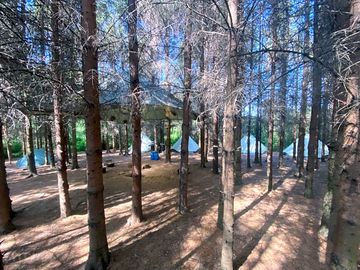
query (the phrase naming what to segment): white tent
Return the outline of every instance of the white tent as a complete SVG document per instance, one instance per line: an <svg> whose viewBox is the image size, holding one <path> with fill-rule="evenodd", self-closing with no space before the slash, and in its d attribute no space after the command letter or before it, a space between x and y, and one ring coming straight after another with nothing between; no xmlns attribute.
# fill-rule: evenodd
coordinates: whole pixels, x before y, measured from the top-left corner
<svg viewBox="0 0 360 270"><path fill-rule="evenodd" d="M310 140L309 134L306 134L304 140L304 156L307 157L308 157L308 150L309 138ZM293 143L291 143L288 147L284 149L284 152L288 155L292 156L293 154ZM321 158L322 154L322 145L324 143L319 140L318 141L318 158ZM329 151L327 145L325 145L325 155L329 155ZM298 143L299 139L296 139L296 153L297 155L297 151Z"/></svg>
<svg viewBox="0 0 360 270"><path fill-rule="evenodd" d="M197 143L190 137L189 138L188 151L192 153L197 152L199 149L199 147ZM180 137L173 145L171 148L173 150L177 152L181 152L181 143L182 137Z"/></svg>
<svg viewBox="0 0 360 270"><path fill-rule="evenodd" d="M246 154L248 150L247 151L248 136L243 136L243 138L241 140L241 152L245 154ZM256 144L256 138L252 135L250 135L250 154L255 154ZM259 141L258 144L258 149L260 152L260 143L261 145L261 149L262 153L266 152L268 148Z"/></svg>
<svg viewBox="0 0 360 270"><path fill-rule="evenodd" d="M141 151L142 153L151 151L151 145L153 145L153 142L148 136L143 133L141 133ZM129 153L132 153L132 146L130 146L129 151Z"/></svg>

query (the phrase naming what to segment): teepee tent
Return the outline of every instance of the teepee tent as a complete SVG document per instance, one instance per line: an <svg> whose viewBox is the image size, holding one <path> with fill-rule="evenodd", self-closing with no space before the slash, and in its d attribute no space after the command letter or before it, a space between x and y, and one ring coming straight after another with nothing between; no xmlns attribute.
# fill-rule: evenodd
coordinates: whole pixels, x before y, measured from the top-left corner
<svg viewBox="0 0 360 270"><path fill-rule="evenodd" d="M35 149L34 152L35 163L36 167L38 167L44 165L45 165L45 150L43 149ZM24 156L16 162L16 167L19 168L27 168L27 156Z"/></svg>
<svg viewBox="0 0 360 270"><path fill-rule="evenodd" d="M309 138L310 140L309 134L306 134L304 140L304 156L307 157L308 157L308 150ZM291 143L288 147L284 149L284 152L288 155L292 156L293 154L293 143ZM318 141L318 158L321 158L322 154L322 145L324 143L319 140ZM327 145L325 145L325 155L329 155L329 151ZM300 139L296 139L296 153L297 155L298 140Z"/></svg>
<svg viewBox="0 0 360 270"><path fill-rule="evenodd" d="M245 136L241 139L241 152L245 154L247 153L248 138L249 137ZM256 146L256 138L252 135L250 135L250 154L255 154ZM267 147L260 142L258 142L258 149L260 152L260 143L261 145L261 149L262 153L266 152L267 151Z"/></svg>
<svg viewBox="0 0 360 270"><path fill-rule="evenodd" d="M199 147L197 143L190 137L189 138L188 151L192 153L197 152L199 149ZM181 152L181 143L182 137L180 137L174 144L171 148L173 150L177 152Z"/></svg>
<svg viewBox="0 0 360 270"><path fill-rule="evenodd" d="M153 141L146 135L143 133L141 133L141 151L142 153L151 151L151 146L153 145ZM129 153L132 153L132 144L129 149Z"/></svg>

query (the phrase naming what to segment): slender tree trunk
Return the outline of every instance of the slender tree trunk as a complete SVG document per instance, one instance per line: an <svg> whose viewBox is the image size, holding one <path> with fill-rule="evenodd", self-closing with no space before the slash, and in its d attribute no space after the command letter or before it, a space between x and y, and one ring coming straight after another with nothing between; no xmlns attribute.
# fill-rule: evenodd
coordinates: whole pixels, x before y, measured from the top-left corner
<svg viewBox="0 0 360 270"><path fill-rule="evenodd" d="M142 179L141 172L141 114L139 75L139 59L138 52L137 29L137 0L128 0L128 8L129 16L128 20L129 34L129 52L130 74L130 86L132 97L132 109L131 116L133 133L132 140L133 141L132 148L132 176L133 180L132 191L132 213L128 223L133 224L140 223L143 219L142 206L142 200L141 196L142 190L141 183Z"/></svg>
<svg viewBox="0 0 360 270"><path fill-rule="evenodd" d="M214 174L219 174L219 153L218 155L219 147L219 138L218 140L219 132L219 125L218 112L216 111L214 111L213 116L213 134L212 132L213 138L213 168L212 170Z"/></svg>
<svg viewBox="0 0 360 270"><path fill-rule="evenodd" d="M339 102L339 108L335 116L338 139L338 147L335 148L335 163L338 169L334 172L333 179L335 186L332 207L333 232L329 235L331 243L331 265L333 269L345 269L354 270L358 269L359 250L360 242L360 214L359 210L360 200L359 192L360 188L360 117L359 102L360 95L359 84L360 62L359 44L360 2L353 0L351 1L338 3L339 15L336 20L339 26L343 26L346 22L346 33L338 37L341 41L342 45L349 49L346 59L340 59L341 75L338 79L338 86L335 92L335 97ZM348 16L349 12L352 16Z"/></svg>
<svg viewBox="0 0 360 270"><path fill-rule="evenodd" d="M313 197L313 182L315 165L315 161L318 157L317 153L318 145L319 112L321 107L321 85L322 85L320 65L316 60L313 65L313 78L312 105L310 127L310 137L308 147L308 157L306 169L305 186L305 191L304 195L307 199ZM317 58L319 55L319 40L318 42L319 34L319 27L318 23L319 15L318 0L315 0L314 5L314 54Z"/></svg>
<svg viewBox="0 0 360 270"><path fill-rule="evenodd" d="M121 124L118 124L118 128L119 140L119 155L123 155L123 146L122 133L122 129Z"/></svg>
<svg viewBox="0 0 360 270"><path fill-rule="evenodd" d="M168 118L168 122L166 128L166 157L165 162L167 163L171 163L171 137L170 139L171 133L171 120L172 119Z"/></svg>
<svg viewBox="0 0 360 270"><path fill-rule="evenodd" d="M65 130L63 121L62 106L62 96L64 95L62 87L60 83L62 79L60 67L61 66L60 53L59 21L60 14L59 11L60 4L59 0L52 0L51 5L52 17L51 21L52 33L52 70L57 82L53 87L54 113L56 152L57 162L57 174L59 198L60 210L60 217L66 217L71 215L71 208L67 175L66 158L66 147Z"/></svg>
<svg viewBox="0 0 360 270"><path fill-rule="evenodd" d="M24 131L21 132L22 142L22 153L24 157L27 153L26 150L27 152L27 143L26 128L26 123L24 125ZM24 121L26 122L26 120Z"/></svg>
<svg viewBox="0 0 360 270"><path fill-rule="evenodd" d="M205 124L205 154L204 152L205 158L205 163L209 162L208 161L208 154L211 141L210 138L209 133L209 129L207 124Z"/></svg>
<svg viewBox="0 0 360 270"><path fill-rule="evenodd" d="M280 81L279 102L279 111L280 115L279 120L279 154L278 167L282 167L284 164L284 158L285 136L286 115L287 109L286 102L288 89L287 85L288 75L288 53L282 53L280 56L280 61L281 77ZM289 14L288 0L280 1L282 11L285 15L283 20L281 21L280 28L280 34L282 43L282 48L287 49L288 47L288 41L287 43L289 32L289 23L288 18L290 17Z"/></svg>
<svg viewBox="0 0 360 270"><path fill-rule="evenodd" d="M242 111L240 108L239 111L238 115L236 115L235 120L234 138L235 156L235 185L239 186L240 185L242 184L242 163L241 165L242 159L242 150L241 146L242 128ZM241 107L241 104L237 104L240 105Z"/></svg>
<svg viewBox="0 0 360 270"><path fill-rule="evenodd" d="M296 153L297 145L296 141L297 139L297 124L299 120L298 109L298 91L299 73L298 68L296 72L296 77L295 82L296 80L296 86L294 95L293 99L294 107L294 111L293 130L293 151L292 155L294 162L296 159L297 151Z"/></svg>
<svg viewBox="0 0 360 270"><path fill-rule="evenodd" d="M77 142L76 125L77 120L76 116L73 116L71 120L71 124L72 148L72 170L77 169L79 168L78 159L77 146Z"/></svg>
<svg viewBox="0 0 360 270"><path fill-rule="evenodd" d="M11 151L12 147L11 140L9 136L8 129L6 122L5 121L4 128L4 134L6 145L7 155L8 161L11 165L12 159L12 149Z"/></svg>
<svg viewBox="0 0 360 270"><path fill-rule="evenodd" d="M247 167L248 169L251 168L251 155L250 150L251 144L250 146L251 129L251 104L250 102L248 113L249 113L248 117L247 134Z"/></svg>
<svg viewBox="0 0 360 270"><path fill-rule="evenodd" d="M206 167L205 148L205 116L205 105L202 99L200 102L200 117L199 115L200 121L200 154L201 158L200 165L201 169ZM205 41L203 36L201 36L200 39L200 43L199 47L200 53L200 64L199 62L200 70L200 75L201 79L204 75L205 67ZM204 9L204 0L202 3ZM201 90L205 91L205 88Z"/></svg>
<svg viewBox="0 0 360 270"><path fill-rule="evenodd" d="M229 32L229 44L228 77L226 91L226 96L224 108L224 113L223 128L224 132L223 145L223 156L222 161L223 167L221 179L223 187L224 213L223 224L223 233L221 259L221 268L224 270L233 270L233 247L234 239L233 235L234 231L234 196L235 170L234 166L235 162L235 142L234 121L236 113L236 107L237 101L234 97L234 92L236 91L238 66L237 51L237 42L236 31L238 24L238 0L228 0L229 14L228 19L230 27ZM241 10L243 4L241 0Z"/></svg>
<svg viewBox="0 0 360 270"><path fill-rule="evenodd" d="M181 156L179 174L179 202L178 211L182 214L188 211L188 204L187 191L189 167L188 160L188 150L190 130L190 92L192 85L191 71L192 59L192 47L190 41L190 37L192 32L191 15L191 9L187 8L186 15L185 28L184 49L183 53L184 65L184 85L183 112L182 134L181 147Z"/></svg>
<svg viewBox="0 0 360 270"><path fill-rule="evenodd" d="M125 156L128 156L129 154L129 147L128 140L129 142L128 133L128 125L126 121L125 123Z"/></svg>
<svg viewBox="0 0 360 270"><path fill-rule="evenodd" d="M305 147L304 143L305 137L306 119L307 103L307 95L309 82L310 68L306 63L303 68L302 88L301 95L300 113L299 130L299 136L297 152L298 177L302 177L304 173L304 151ZM305 23L304 27L305 31L304 44L304 52L307 53L309 52L310 44L310 5L309 0L305 0Z"/></svg>
<svg viewBox="0 0 360 270"><path fill-rule="evenodd" d="M45 163L46 165L50 165L49 152L48 141L47 137L48 139L48 125L45 121L44 128L44 135L45 151Z"/></svg>
<svg viewBox="0 0 360 270"><path fill-rule="evenodd" d="M33 140L33 132L32 125L31 116L25 116L26 128L26 140L27 150L26 148L27 163L28 169L31 175L37 175L37 171L35 163L35 158Z"/></svg>
<svg viewBox="0 0 360 270"><path fill-rule="evenodd" d="M87 169L87 184L88 217L89 239L89 255L86 266L86 270L106 269L110 261L106 232L104 207L102 162L100 116L99 92L98 85L98 62L96 34L97 29L96 24L96 5L95 0L82 0L82 13L83 17L82 26L85 30L84 40L85 40L83 55L83 74L84 94L86 101L85 121L86 127Z"/></svg>
<svg viewBox="0 0 360 270"><path fill-rule="evenodd" d="M2 234L10 232L15 229L15 228L11 221L11 211L12 213L11 201L10 197L9 190L6 178L6 171L4 154L3 141L2 135L3 133L3 128L2 121L0 118L0 234Z"/></svg>
<svg viewBox="0 0 360 270"><path fill-rule="evenodd" d="M47 133L48 138L46 139L48 139L48 143L50 158L50 165L51 167L55 167L55 159L53 144L52 135L51 124L48 124L48 135Z"/></svg>
<svg viewBox="0 0 360 270"><path fill-rule="evenodd" d="M153 130L154 134L154 151L158 151L159 150L158 147L158 131L157 124L154 124Z"/></svg>

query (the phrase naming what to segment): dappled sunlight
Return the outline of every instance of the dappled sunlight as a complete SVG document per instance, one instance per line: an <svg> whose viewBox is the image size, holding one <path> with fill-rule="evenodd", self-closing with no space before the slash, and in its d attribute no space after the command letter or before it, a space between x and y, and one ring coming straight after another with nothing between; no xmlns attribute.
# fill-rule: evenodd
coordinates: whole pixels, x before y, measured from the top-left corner
<svg viewBox="0 0 360 270"><path fill-rule="evenodd" d="M222 232L217 228L218 186L220 176L211 173L211 168L199 169L199 155L192 155L190 159L190 171L188 188L190 212L180 216L177 211L178 195L178 163L166 164L162 161L153 161L145 156L143 164L149 164L151 168L143 170L143 211L145 219L142 223L130 226L126 223L131 214L131 188L132 184L130 158L107 153L104 158L111 157L116 165L104 174L104 197L106 224L109 246L112 253L112 261L109 269L175 269L211 269L219 269L221 250ZM317 269L324 269L324 248L316 233L319 202L314 203L303 198L304 182L293 177L293 168L290 166L274 172L274 190L268 194L266 173L254 166L243 173L243 186L237 186L234 204L235 208L234 242L235 264L239 269L268 269L270 263L274 269L295 269L299 265L309 266L318 265ZM13 222L19 227L17 231L5 236L1 248L6 252L4 257L7 269L27 269L35 267L43 269L76 269L83 266L88 254L88 238L85 169L68 171L73 215L64 219L59 218L56 174L49 173L22 180L15 172L9 173L9 184L12 189L14 208L19 211ZM305 258L309 261L305 263L300 262Z"/></svg>

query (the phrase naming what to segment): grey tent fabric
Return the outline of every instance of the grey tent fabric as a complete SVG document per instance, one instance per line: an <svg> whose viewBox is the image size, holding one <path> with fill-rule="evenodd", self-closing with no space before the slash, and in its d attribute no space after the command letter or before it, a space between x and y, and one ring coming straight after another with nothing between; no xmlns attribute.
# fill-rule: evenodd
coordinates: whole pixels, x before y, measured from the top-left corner
<svg viewBox="0 0 360 270"><path fill-rule="evenodd" d="M199 146L198 145L194 140L192 137L189 137L188 151L191 153L197 152L199 150ZM173 150L177 152L181 152L181 145L182 135L173 145L171 148Z"/></svg>
<svg viewBox="0 0 360 270"><path fill-rule="evenodd" d="M158 86L142 83L141 86L141 90L140 94L142 107L142 120L160 120L165 119L178 120L182 119L182 101L178 100L171 92ZM113 121L116 120L120 122L122 121L126 121L130 118L131 108L131 97L128 86L124 85L121 87L113 85L107 85L100 93L100 101L102 114L102 118L107 118Z"/></svg>

